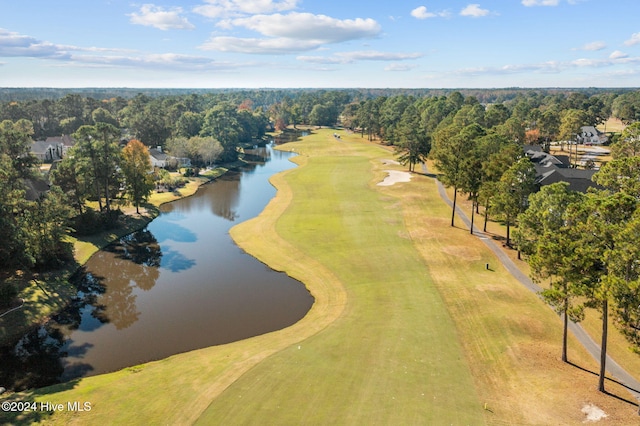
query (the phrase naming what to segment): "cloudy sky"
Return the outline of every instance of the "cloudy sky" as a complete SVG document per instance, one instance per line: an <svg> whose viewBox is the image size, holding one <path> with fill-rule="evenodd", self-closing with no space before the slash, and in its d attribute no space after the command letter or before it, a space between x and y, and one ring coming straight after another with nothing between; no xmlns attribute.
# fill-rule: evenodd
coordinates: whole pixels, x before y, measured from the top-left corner
<svg viewBox="0 0 640 426"><path fill-rule="evenodd" d="M115 0L0 0L0 87L167 87L188 88L339 87L446 88L537 87L640 87L640 0L471 0L479 3L454 0L339 0L160 0L149 3Z"/></svg>

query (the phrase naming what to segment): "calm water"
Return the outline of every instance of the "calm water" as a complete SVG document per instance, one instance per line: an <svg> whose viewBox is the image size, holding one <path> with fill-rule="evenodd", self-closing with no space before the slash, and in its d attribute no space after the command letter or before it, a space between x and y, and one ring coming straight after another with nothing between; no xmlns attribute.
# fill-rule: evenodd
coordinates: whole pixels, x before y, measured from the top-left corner
<svg viewBox="0 0 640 426"><path fill-rule="evenodd" d="M39 386L78 377L108 372L190 350L235 341L286 327L300 320L312 306L313 298L301 283L272 270L238 248L227 233L231 227L260 213L276 192L267 179L273 174L295 166L288 160L290 154L277 151L268 146L249 151L247 157L253 164L241 170L228 173L218 180L201 188L196 195L164 206L161 215L144 230L133 234L91 258L77 280L80 291L72 306L55 317L53 321L22 338L18 345L0 355L9 362L3 362L0 385L17 388Z"/></svg>

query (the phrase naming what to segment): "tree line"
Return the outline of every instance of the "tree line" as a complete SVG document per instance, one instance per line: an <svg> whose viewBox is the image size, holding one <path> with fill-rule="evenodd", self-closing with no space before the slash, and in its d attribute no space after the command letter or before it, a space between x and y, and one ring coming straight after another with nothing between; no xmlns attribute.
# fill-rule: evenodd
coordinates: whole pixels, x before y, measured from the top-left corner
<svg viewBox="0 0 640 426"><path fill-rule="evenodd" d="M455 190L451 224L455 221L455 204L458 194L465 194L472 202L472 222L478 213L484 213L484 230L490 217L506 224L506 245L517 247L531 264L535 280L548 279L552 282L543 296L568 318L580 319L584 307L597 307L606 319L610 313L636 350L640 345L638 334L640 308L639 281L632 239L638 228L637 195L639 139L637 123L613 138L613 159L594 178L604 189L586 194L570 193L558 185L536 190L534 165L523 155L522 145L573 139L583 125L596 125L613 116L633 124L640 109L640 92L535 90L496 93L491 104L457 90L422 96L410 91L386 96L384 91L357 89L351 90L267 91L250 99L251 92L194 93L154 97L139 93L129 99L114 97L97 100L71 93L57 99L1 102L0 109L0 237L5 243L0 248L1 269L51 268L72 257L66 238L72 228L89 232L114 222L120 212L112 203L125 197L137 207L143 203L153 187L147 148L159 146L177 157L187 157L203 167L217 161L233 161L238 158L240 145L263 137L269 128L280 130L303 124L321 126L343 125L369 139L396 147L400 160L413 171L431 157L438 170L441 181ZM61 134L72 134L77 144L51 174L51 188L38 198L29 200L25 195L30 181L38 177L37 162L28 152L31 140ZM97 210L86 207L88 199L98 205ZM133 139L123 150L121 141Z"/></svg>
<svg viewBox="0 0 640 426"><path fill-rule="evenodd" d="M413 169L427 159L433 160L440 182L454 189L451 226L454 226L457 195L464 194L471 202L471 233L475 214L482 212L484 216L484 232L490 216L506 226L505 245L518 250L531 265L533 280L550 282L541 295L564 317L562 360L567 361L567 320L581 321L586 307L595 309L602 315L601 366L598 389L604 391L609 318L620 329L634 351L640 353L640 254L637 243L640 232L640 123L628 117L623 120L631 124L620 134L615 136L611 145L612 159L594 175L593 181L600 186L585 193L569 191L565 182L537 188L535 167L522 149L525 144L548 146L549 141L574 140L582 125L599 125L628 99L607 94L588 97L578 94L540 98L535 95L514 98L513 102L484 106L476 98L454 93L449 96L415 99L405 96L372 99L348 106L342 118L371 139L378 138L397 147L399 159Z"/></svg>

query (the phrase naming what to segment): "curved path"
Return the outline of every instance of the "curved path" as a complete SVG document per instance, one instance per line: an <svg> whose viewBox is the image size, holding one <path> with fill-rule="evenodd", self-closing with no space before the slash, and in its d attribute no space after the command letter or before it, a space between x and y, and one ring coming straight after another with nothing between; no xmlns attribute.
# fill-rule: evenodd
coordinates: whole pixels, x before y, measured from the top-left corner
<svg viewBox="0 0 640 426"><path fill-rule="evenodd" d="M484 243L497 257L505 268L521 283L531 291L537 294L543 289L537 285L514 264L513 262L493 240L484 233L478 230L474 227L473 234L479 237ZM640 401L640 382L634 377L626 371L609 356L607 356L607 370L624 386L629 390L632 395ZM593 357L599 362L600 358L600 347L579 324L569 321L569 329ZM439 193L442 199L451 207L453 203L449 198L443 185L440 181L436 179ZM464 212L456 205L456 212L458 216L464 223L468 229L470 226L470 221ZM423 162L422 167L423 172L427 174L427 167Z"/></svg>

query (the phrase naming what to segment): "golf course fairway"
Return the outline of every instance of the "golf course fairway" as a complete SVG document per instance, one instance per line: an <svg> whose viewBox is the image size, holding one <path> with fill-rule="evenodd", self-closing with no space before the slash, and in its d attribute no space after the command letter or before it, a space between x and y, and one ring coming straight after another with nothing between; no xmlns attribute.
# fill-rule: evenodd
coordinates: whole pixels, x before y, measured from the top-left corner
<svg viewBox="0 0 640 426"><path fill-rule="evenodd" d="M461 228L450 227L450 210L438 195L434 177L412 173L411 181L379 186L390 170L405 170L392 162L394 153L355 134L340 131L341 138L334 137L335 130L321 129L298 141L280 147L300 154L293 160L300 166L272 177L278 194L258 217L238 225L230 232L239 246L274 269L280 270L303 282L316 299L313 307L301 321L285 329L237 342L190 352L105 375L90 377L17 395L23 401L66 404L70 401L90 401L90 412L26 413L8 420L15 423L29 421L50 424L153 424L386 425L581 424L586 418L582 407L590 403L607 413L607 424L627 424L637 408L629 404L623 389L610 382L607 387L618 399L595 391L597 364L571 336L569 343L572 365L560 362L561 327L559 319L544 303L514 280L479 239Z"/></svg>

